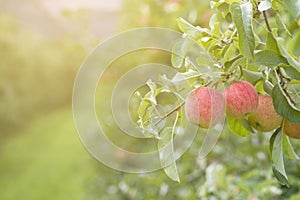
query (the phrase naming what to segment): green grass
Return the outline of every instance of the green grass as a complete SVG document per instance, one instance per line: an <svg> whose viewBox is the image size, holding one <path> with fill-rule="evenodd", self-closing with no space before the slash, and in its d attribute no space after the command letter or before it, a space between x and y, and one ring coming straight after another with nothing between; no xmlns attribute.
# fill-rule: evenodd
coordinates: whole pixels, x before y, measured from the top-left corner
<svg viewBox="0 0 300 200"><path fill-rule="evenodd" d="M90 180L96 176L96 162L88 153L81 144L73 123L72 114L70 110L62 110L45 116L37 120L30 124L28 129L20 133L6 142L2 148L0 154L0 199L7 200L30 200L41 199L45 200L49 199L64 200L68 199L77 200L85 199L87 186Z"/></svg>

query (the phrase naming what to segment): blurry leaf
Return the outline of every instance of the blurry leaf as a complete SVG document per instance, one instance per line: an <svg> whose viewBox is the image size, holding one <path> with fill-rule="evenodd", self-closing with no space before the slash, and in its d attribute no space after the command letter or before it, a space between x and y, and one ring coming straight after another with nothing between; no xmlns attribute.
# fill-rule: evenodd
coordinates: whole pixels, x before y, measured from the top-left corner
<svg viewBox="0 0 300 200"><path fill-rule="evenodd" d="M175 132L176 126L178 119L178 111L175 119L173 127L168 127L164 128L160 134L160 138L158 141L158 147L161 164L164 170L168 177L172 179L174 181L180 182L180 180L177 169L176 163L176 159L174 153L174 148L173 144L174 132Z"/></svg>
<svg viewBox="0 0 300 200"><path fill-rule="evenodd" d="M267 66L268 67L275 67L282 63L285 64L287 64L287 60L285 58L273 51L267 50L263 50L255 54L255 60L254 64L258 64Z"/></svg>
<svg viewBox="0 0 300 200"><path fill-rule="evenodd" d="M223 60L225 61L224 66L225 66L225 70L228 71L229 68L230 70L230 68L233 64L234 62L244 57L242 55L238 55L236 56L230 60Z"/></svg>
<svg viewBox="0 0 300 200"><path fill-rule="evenodd" d="M259 81L255 84L255 87L258 93L263 94L265 93L265 91L263 87L264 81L263 79Z"/></svg>
<svg viewBox="0 0 300 200"><path fill-rule="evenodd" d="M209 30L205 28L198 27L198 26L196 27L189 23L185 20L182 18L178 18L177 21L178 26L180 30L188 35L188 37L194 40L197 40L203 36L202 34L203 32L209 34Z"/></svg>
<svg viewBox="0 0 300 200"><path fill-rule="evenodd" d="M175 86L171 79L170 79L165 75L167 74L161 74L163 75L159 75L160 84L161 84L163 88L171 90L175 90Z"/></svg>
<svg viewBox="0 0 300 200"><path fill-rule="evenodd" d="M258 10L261 12L265 11L271 8L272 4L272 1L270 0L264 0L260 2L258 6Z"/></svg>
<svg viewBox="0 0 300 200"><path fill-rule="evenodd" d="M183 66L184 60L186 57L190 57L191 62L197 63L195 61L196 59L198 64L199 62L199 66L194 66L200 69L200 67L205 65L209 66L213 66L215 62L214 61L212 57L198 44L194 41L188 38L184 38L184 39L176 43L172 50L172 59L171 57L172 64L175 68L179 68Z"/></svg>
<svg viewBox="0 0 300 200"><path fill-rule="evenodd" d="M152 80L148 80L147 83L146 83L150 90L150 97L148 97L148 98L152 104L156 105L157 104L156 97L156 90L157 86L156 85Z"/></svg>
<svg viewBox="0 0 300 200"><path fill-rule="evenodd" d="M286 174L285 175L280 172L275 166L276 165L272 165L272 170L275 177L282 185L288 185L288 180Z"/></svg>
<svg viewBox="0 0 300 200"><path fill-rule="evenodd" d="M239 136L246 137L244 136L250 135L253 131L250 130L253 129L249 126L245 126L247 127L243 126L245 125L244 121L243 123L238 119L231 118L231 117L227 115L227 123L229 127L229 130L233 133Z"/></svg>
<svg viewBox="0 0 300 200"><path fill-rule="evenodd" d="M147 84L150 89L150 90L141 100L138 110L138 120L137 122L141 131L144 135L145 136L158 138L159 129L160 128L155 125L156 121L160 119L161 115L157 106L156 96L162 92L169 92L168 90L163 87L159 88L157 88L156 84L150 80L149 81L148 79Z"/></svg>
<svg viewBox="0 0 300 200"><path fill-rule="evenodd" d="M248 60L247 58L243 57L238 57L240 58L236 59L228 69L227 71L229 71L238 67L239 66L243 66L243 68L246 68Z"/></svg>
<svg viewBox="0 0 300 200"><path fill-rule="evenodd" d="M154 110L153 106L151 104L148 99L143 99L140 104L139 106L138 113L138 118L139 118L137 122L142 132L145 136L154 137L152 136L157 137L158 135L158 131L157 127L153 126L151 116ZM148 94L150 94L149 92Z"/></svg>
<svg viewBox="0 0 300 200"><path fill-rule="evenodd" d="M273 85L270 81L266 80L265 80L263 84L263 88L264 90L267 94L272 95L272 91L274 87Z"/></svg>
<svg viewBox="0 0 300 200"><path fill-rule="evenodd" d="M209 23L209 27L212 31L214 29L215 23L219 23L218 16L216 13L214 14L210 17Z"/></svg>
<svg viewBox="0 0 300 200"><path fill-rule="evenodd" d="M149 107L151 106L150 102L144 99L143 98L139 106L138 113L138 114L140 118L144 118L147 113L148 106Z"/></svg>
<svg viewBox="0 0 300 200"><path fill-rule="evenodd" d="M285 57L289 64L294 68L300 73L300 63L296 60L294 59L292 55L287 52L287 50L282 46L284 46L283 43L284 45L284 40L281 40L283 39L277 37L276 39L278 44L278 47L282 56Z"/></svg>
<svg viewBox="0 0 300 200"><path fill-rule="evenodd" d="M239 48L241 52L245 57L249 58L253 58L253 54L255 46L255 41L253 32L252 27L252 5L249 1L249 3L241 4L235 3L231 4L230 9L230 11L233 17L233 20L238 31L239 43Z"/></svg>
<svg viewBox="0 0 300 200"><path fill-rule="evenodd" d="M221 36L220 27L221 24L219 20L218 19L217 14L213 14L210 19L209 24L211 31L211 35L214 37L219 37Z"/></svg>
<svg viewBox="0 0 300 200"><path fill-rule="evenodd" d="M186 72L179 73L181 72L176 73L174 77L172 78L172 82L178 82L193 78L198 77L200 76L199 72L198 72L194 70L190 69Z"/></svg>
<svg viewBox="0 0 300 200"><path fill-rule="evenodd" d="M239 121L244 128L252 133L254 133L254 131L249 123L246 119L239 119Z"/></svg>
<svg viewBox="0 0 300 200"><path fill-rule="evenodd" d="M282 20L279 13L276 13L275 17L276 21L280 28L281 27L291 38L292 36L292 35L290 31Z"/></svg>
<svg viewBox="0 0 300 200"><path fill-rule="evenodd" d="M224 49L223 53L224 57L223 56L223 61L226 62L230 60L230 58L231 58L233 57L237 50L236 48L233 44L229 44L231 45L228 45L228 47Z"/></svg>
<svg viewBox="0 0 300 200"><path fill-rule="evenodd" d="M298 26L296 30L293 30L293 37L290 38L292 39L288 39L285 47L286 47L289 52L293 52L293 54L298 58L296 58L298 61L299 63L300 55L300 28L299 30Z"/></svg>
<svg viewBox="0 0 300 200"><path fill-rule="evenodd" d="M210 1L210 5L211 9L217 8L223 4L224 4L224 1Z"/></svg>
<svg viewBox="0 0 300 200"><path fill-rule="evenodd" d="M244 69L243 72L243 76L245 79L246 80L252 84L254 85L262 78L262 74L261 72L257 72Z"/></svg>
<svg viewBox="0 0 300 200"><path fill-rule="evenodd" d="M197 57L196 60L197 64L201 67L202 66L208 65L206 66L214 66L215 62L211 56L203 50L204 51L201 51L199 52ZM201 69L200 71L202 71Z"/></svg>
<svg viewBox="0 0 300 200"><path fill-rule="evenodd" d="M300 111L291 101L282 88L278 83L273 89L272 94L273 103L276 111L279 114L284 118L291 122L296 123L300 123Z"/></svg>
<svg viewBox="0 0 300 200"><path fill-rule="evenodd" d="M183 41L179 41L175 43L172 49L172 55L171 60L173 67L178 68L182 67L184 60L185 54L183 54L183 45L184 45Z"/></svg>
<svg viewBox="0 0 300 200"><path fill-rule="evenodd" d="M299 18L300 14L300 0L282 0L288 9L288 10L291 15L295 20Z"/></svg>
<svg viewBox="0 0 300 200"><path fill-rule="evenodd" d="M266 41L266 45L265 50L268 50L276 52L278 54L280 54L280 51L278 47L277 41L274 37L272 33L268 32L267 35Z"/></svg>
<svg viewBox="0 0 300 200"><path fill-rule="evenodd" d="M282 69L283 68L286 74L291 78L296 80L300 80L300 72L295 69L295 68L290 65L280 65L278 66Z"/></svg>
<svg viewBox="0 0 300 200"><path fill-rule="evenodd" d="M288 184L288 179L285 170L283 157L282 138L282 133L281 128L278 128L273 134L270 139L270 157L273 163L273 172L275 176L280 182L281 184L286 185Z"/></svg>
<svg viewBox="0 0 300 200"><path fill-rule="evenodd" d="M208 129L207 130L204 139L202 140L202 144L200 150L199 149L198 159L205 159L207 155L211 152L217 143L217 142L220 137L221 133L222 133L225 121L225 112L223 118L220 122L214 126Z"/></svg>
<svg viewBox="0 0 300 200"><path fill-rule="evenodd" d="M285 154L286 155L291 159L295 159L299 160L299 158L295 151L294 150L292 145L289 139L289 137L287 137L284 133L282 136L283 151Z"/></svg>
<svg viewBox="0 0 300 200"><path fill-rule="evenodd" d="M229 12L229 4L228 3L225 3L221 4L218 8L218 10L221 14L224 20L226 16Z"/></svg>
<svg viewBox="0 0 300 200"><path fill-rule="evenodd" d="M142 96L140 92L139 91L135 91L133 95L134 98L141 100L142 98Z"/></svg>
<svg viewBox="0 0 300 200"><path fill-rule="evenodd" d="M279 135L281 131L281 128L277 128L279 129L276 129L270 138L269 145L270 155L270 159L273 160L273 148L275 139L278 133Z"/></svg>

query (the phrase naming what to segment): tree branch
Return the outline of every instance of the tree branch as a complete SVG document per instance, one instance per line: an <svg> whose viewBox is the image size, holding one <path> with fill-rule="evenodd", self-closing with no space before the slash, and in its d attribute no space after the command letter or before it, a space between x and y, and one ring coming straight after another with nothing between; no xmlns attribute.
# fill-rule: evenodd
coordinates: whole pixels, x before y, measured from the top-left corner
<svg viewBox="0 0 300 200"><path fill-rule="evenodd" d="M155 127L157 125L166 118L170 116L172 114L180 109L185 103L185 101L184 101L168 113L159 119L154 125Z"/></svg>
<svg viewBox="0 0 300 200"><path fill-rule="evenodd" d="M266 11L263 11L263 14L266 25L269 32L272 32L268 19Z"/></svg>

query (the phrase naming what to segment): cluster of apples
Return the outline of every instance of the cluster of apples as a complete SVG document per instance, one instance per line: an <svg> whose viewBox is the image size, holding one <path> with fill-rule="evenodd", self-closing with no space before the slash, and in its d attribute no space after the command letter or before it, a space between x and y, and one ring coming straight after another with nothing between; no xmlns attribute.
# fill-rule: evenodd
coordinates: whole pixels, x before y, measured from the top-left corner
<svg viewBox="0 0 300 200"><path fill-rule="evenodd" d="M259 94L253 85L246 81L239 81L233 83L227 87L223 93L215 89L208 87L200 87L190 92L185 101L185 112L186 116L189 121L198 125L203 128L209 128L214 126L222 120L225 113L232 118L237 119L244 119L248 120L249 124L258 131L264 132L268 132L280 127L283 126L283 132L287 135L294 138L300 139L300 124L295 124L283 119L275 110L271 96L264 94Z"/></svg>

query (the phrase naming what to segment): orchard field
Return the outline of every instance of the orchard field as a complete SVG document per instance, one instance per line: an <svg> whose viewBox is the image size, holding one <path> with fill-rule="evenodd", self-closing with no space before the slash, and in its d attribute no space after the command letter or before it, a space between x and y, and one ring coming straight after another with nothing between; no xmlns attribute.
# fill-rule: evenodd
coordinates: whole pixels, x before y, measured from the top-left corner
<svg viewBox="0 0 300 200"><path fill-rule="evenodd" d="M88 1L56 1L51 5L39 0L20 2L14 0L9 2L0 2L0 186L0 200L70 199L87 200L163 199L170 200L179 199L236 200L283 199L300 200L300 166L298 156L300 152L300 111L300 12L298 0L256 0L246 1L234 0L214 1L196 0L126 0L109 3ZM121 134L119 128L113 125L107 127L107 136L114 143L132 150L148 150L162 135L151 122L157 103L165 104L167 112L155 125L169 117L171 122L164 124L172 136L181 128L185 129L185 119L200 128L192 145L179 159L160 170L141 174L120 172L100 163L87 151L79 137L73 117L72 108L73 85L80 66L89 54L98 44L114 34L134 28L159 27L174 29L183 35L184 43L174 43L173 52L145 50L136 51L115 60L101 78L96 92L95 105L97 117L110 124L112 119L109 100L112 89L121 77L136 66L148 63L159 63L170 66L177 71L175 77L162 78L164 84L156 85L149 79L138 91L138 99L130 99L129 109L136 124L151 140L147 143L129 139ZM206 132L220 126L224 116L224 127L212 151L204 158L200 158L199 151L205 141ZM191 88L183 99L174 98L186 84ZM132 163L125 154L118 154L119 162L129 167ZM193 44L199 45L202 53L193 51ZM209 73L202 73L203 65L209 66ZM240 95L236 88L242 88ZM233 98L232 108L228 106ZM214 111L207 112L207 106ZM174 157L173 151L167 154Z"/></svg>

